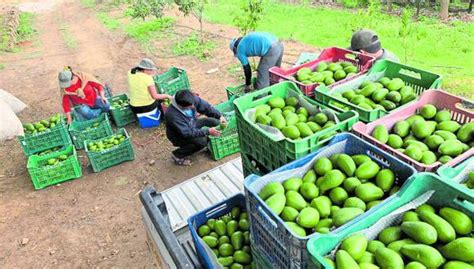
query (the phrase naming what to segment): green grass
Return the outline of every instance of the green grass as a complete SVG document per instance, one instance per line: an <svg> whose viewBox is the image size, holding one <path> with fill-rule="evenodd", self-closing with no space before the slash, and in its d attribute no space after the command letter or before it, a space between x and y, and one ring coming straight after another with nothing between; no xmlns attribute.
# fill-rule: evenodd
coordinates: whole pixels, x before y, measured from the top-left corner
<svg viewBox="0 0 474 269"><path fill-rule="evenodd" d="M164 32L172 26L174 22L174 18L165 17L165 18L146 21L140 20L142 19L137 19L133 20L130 24L125 25L124 29L128 36L136 40L140 43L147 43L151 40L163 36Z"/></svg>
<svg viewBox="0 0 474 269"><path fill-rule="evenodd" d="M60 32L62 37L65 44L68 48L73 49L77 47L77 43L73 36L72 35L69 30L69 28L67 25L63 25L60 29Z"/></svg>
<svg viewBox="0 0 474 269"><path fill-rule="evenodd" d="M96 3L96 0L81 0L81 2L84 7L91 8L95 7Z"/></svg>
<svg viewBox="0 0 474 269"><path fill-rule="evenodd" d="M35 14L27 12L23 12L21 13L20 14L19 21L19 25L17 29L17 42L23 42L21 41L31 40L35 35L37 33L33 26L35 18Z"/></svg>
<svg viewBox="0 0 474 269"><path fill-rule="evenodd" d="M335 46L348 47L353 28L369 27L375 30L378 34L384 47L396 53L403 62L404 51L401 41L398 35L401 22L400 18L383 14L378 14L368 21L361 18L356 11L345 9L335 9L278 3L271 0L265 7L263 18L257 30L271 32L283 39L293 39L320 48ZM433 72L444 76L443 88L455 93L470 97L474 96L474 35L474 23L467 23L456 21L449 24L443 24L432 18L421 18L419 22L413 23L414 33L408 40L407 60L406 64ZM238 13L245 0L214 0L206 9L205 16L206 20L215 23L233 25L234 16L230 15Z"/></svg>
<svg viewBox="0 0 474 269"><path fill-rule="evenodd" d="M115 30L119 28L120 26L120 21L114 18L110 17L110 16L108 13L104 12L98 12L97 15L97 17L99 20L107 29L111 30Z"/></svg>
<svg viewBox="0 0 474 269"><path fill-rule="evenodd" d="M193 33L188 37L181 41L180 40L173 46L172 50L174 55L180 56L185 55L191 55L196 57L201 60L205 60L211 56L211 52L215 45L212 41L204 41L203 45L200 42L199 36L197 33Z"/></svg>
<svg viewBox="0 0 474 269"><path fill-rule="evenodd" d="M4 64L0 64L0 70L1 70L5 69L5 65Z"/></svg>

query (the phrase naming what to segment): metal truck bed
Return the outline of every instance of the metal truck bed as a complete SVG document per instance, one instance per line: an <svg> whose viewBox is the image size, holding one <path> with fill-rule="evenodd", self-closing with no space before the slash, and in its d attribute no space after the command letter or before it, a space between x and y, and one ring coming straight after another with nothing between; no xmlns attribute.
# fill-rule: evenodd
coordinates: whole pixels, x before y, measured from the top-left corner
<svg viewBox="0 0 474 269"><path fill-rule="evenodd" d="M153 186L146 186L144 190L140 193L140 198L143 206L141 211L144 224L147 235L147 243L151 252L155 259L158 266L162 268L202 268L196 254L187 223L188 217L239 192L243 192L243 178L241 158L237 158L211 170L205 172L182 183L166 190L160 193L155 190Z"/></svg>

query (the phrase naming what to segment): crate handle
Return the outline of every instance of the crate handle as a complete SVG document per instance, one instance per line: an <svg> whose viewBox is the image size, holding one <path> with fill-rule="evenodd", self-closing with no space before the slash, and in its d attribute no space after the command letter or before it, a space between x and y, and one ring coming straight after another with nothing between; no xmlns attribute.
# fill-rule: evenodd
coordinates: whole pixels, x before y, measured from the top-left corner
<svg viewBox="0 0 474 269"><path fill-rule="evenodd" d="M413 71L414 70L404 69L406 68L401 68L398 73L402 75L403 75L416 79L421 80L422 78L421 73Z"/></svg>
<svg viewBox="0 0 474 269"><path fill-rule="evenodd" d="M474 204L471 202L467 200L462 200L458 198L456 198L453 202L459 206L466 209L467 210L472 212L473 210L474 212Z"/></svg>
<svg viewBox="0 0 474 269"><path fill-rule="evenodd" d="M463 99L461 102L456 104L455 106L459 109L465 111L469 113L473 113L472 110L474 110L474 102L473 102L469 100Z"/></svg>
<svg viewBox="0 0 474 269"><path fill-rule="evenodd" d="M359 59L359 56L353 53L346 53L344 56L346 59L353 60L355 61Z"/></svg>
<svg viewBox="0 0 474 269"><path fill-rule="evenodd" d="M227 209L227 203L226 205L225 203L207 212L206 213L206 217L208 217L208 218L222 211Z"/></svg>
<svg viewBox="0 0 474 269"><path fill-rule="evenodd" d="M259 215L261 215L263 219L264 219L270 223L273 227L275 229L279 228L278 227L275 221L274 221L272 216L269 216L261 206L258 206L258 211Z"/></svg>

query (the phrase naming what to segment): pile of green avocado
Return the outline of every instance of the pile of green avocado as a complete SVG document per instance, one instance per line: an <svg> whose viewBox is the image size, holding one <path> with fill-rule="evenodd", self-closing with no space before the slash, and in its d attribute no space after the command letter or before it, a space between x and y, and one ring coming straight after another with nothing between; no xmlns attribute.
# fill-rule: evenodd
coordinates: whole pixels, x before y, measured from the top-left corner
<svg viewBox="0 0 474 269"><path fill-rule="evenodd" d="M61 147L53 147L55 148L48 149L34 154L34 155L39 156L43 156L50 153L57 151L61 149Z"/></svg>
<svg viewBox="0 0 474 269"><path fill-rule="evenodd" d="M400 106L408 103L416 99L417 96L414 90L411 86L405 84L404 81L399 78L395 78L391 79L387 77L383 77L377 82L366 81L361 84L357 90L347 90L342 93L334 93L333 97L349 102L365 110L369 110L380 109L384 111L390 111ZM333 104L343 109L350 109L342 104L335 102Z"/></svg>
<svg viewBox="0 0 474 269"><path fill-rule="evenodd" d="M51 158L44 162L44 166L53 166L57 165L62 162L68 159L69 155L70 157L71 155L64 154L62 155L61 155L56 158Z"/></svg>
<svg viewBox="0 0 474 269"><path fill-rule="evenodd" d="M90 142L87 145L87 149L92 152L98 152L115 147L122 143L126 139L125 135L121 134L116 134L104 139L98 141Z"/></svg>
<svg viewBox="0 0 474 269"><path fill-rule="evenodd" d="M451 119L451 111L446 109L438 110L433 104L427 104L419 109L418 113L411 116L404 120L399 121L392 127L390 135L387 128L383 125L377 125L373 130L371 135L378 141L391 147L403 153L412 159L427 165L437 162L446 163L474 146L474 122L470 122L462 125Z"/></svg>
<svg viewBox="0 0 474 269"><path fill-rule="evenodd" d="M384 169L366 155L361 154L357 155L335 154L329 158L323 157L316 160L313 168L306 173L303 178L293 177L286 180L282 183L274 181L265 185L259 193L260 198L264 201L275 214L279 215L289 228L296 234L303 237L315 232L322 233L328 233L332 227L339 227L365 212L379 203L389 196L398 191L399 187L395 183L395 173L389 169Z"/></svg>
<svg viewBox="0 0 474 269"><path fill-rule="evenodd" d="M467 179L464 184L465 184L466 187L470 189L474 189L474 171L473 171L468 174Z"/></svg>
<svg viewBox="0 0 474 269"><path fill-rule="evenodd" d="M285 137L294 140L298 140L302 138L308 137L319 131L329 128L335 125L334 121L328 119L327 115L321 112L311 116L305 107L300 106L298 98L292 96L285 99L274 96L266 104L262 104L255 107L256 110L253 121L265 125L273 126L281 131ZM321 140L328 138L334 135L337 132L331 132L323 136Z"/></svg>
<svg viewBox="0 0 474 269"><path fill-rule="evenodd" d="M295 76L296 80L303 84L308 85L317 83L320 85L330 85L345 78L350 77L356 75L360 70L353 64L349 62L340 62L328 63L322 60L318 65L314 71L307 67L302 68L298 70Z"/></svg>
<svg viewBox="0 0 474 269"><path fill-rule="evenodd" d="M38 133L41 133L54 128L61 122L61 118L60 114L56 114L48 119L42 120L38 122L34 123L29 123L23 124L23 128L26 135L30 135Z"/></svg>
<svg viewBox="0 0 474 269"><path fill-rule="evenodd" d="M250 237L248 216L246 212L242 212L241 207L234 207L229 214L224 215L217 219L209 219L206 224L202 225L198 228L198 234L203 240L212 250L218 259L219 263L226 268L236 269L245 268L253 268L250 244Z"/></svg>
<svg viewBox="0 0 474 269"><path fill-rule="evenodd" d="M449 207L442 208L437 212L431 205L425 204L413 211L409 211L404 214L400 225L386 228L379 233L377 240L368 240L363 234L355 234L343 240L335 256L335 262L327 257L323 258L332 268L369 269L385 268L398 269L419 269L434 268L455 269L472 269L474 261L474 239L470 235L472 231L472 221L465 213Z"/></svg>
<svg viewBox="0 0 474 269"><path fill-rule="evenodd" d="M121 99L117 100L111 103L111 109L118 109L120 108L129 106L129 100L119 100Z"/></svg>

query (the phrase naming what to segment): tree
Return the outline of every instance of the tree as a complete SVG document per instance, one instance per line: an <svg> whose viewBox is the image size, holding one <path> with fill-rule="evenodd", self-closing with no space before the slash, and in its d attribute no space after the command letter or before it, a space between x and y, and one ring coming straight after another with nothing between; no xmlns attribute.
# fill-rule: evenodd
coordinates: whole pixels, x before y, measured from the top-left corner
<svg viewBox="0 0 474 269"><path fill-rule="evenodd" d="M408 59L408 39L412 33L412 15L410 10L408 9L404 9L402 10L401 19L401 24L399 30L399 38L400 36L402 42L402 46L404 50L404 63L407 63Z"/></svg>
<svg viewBox="0 0 474 269"><path fill-rule="evenodd" d="M131 11L131 16L134 18L142 18L144 21L147 17L151 16L156 17L154 18L160 19L163 17L163 13L164 9L172 3L172 0L133 0L131 8L132 12Z"/></svg>
<svg viewBox="0 0 474 269"><path fill-rule="evenodd" d="M175 0L176 5L177 4L179 9L185 16L192 15L197 19L200 25L200 43L202 44L204 43L203 30L203 15L205 7L206 3L207 5L208 0Z"/></svg>
<svg viewBox="0 0 474 269"><path fill-rule="evenodd" d="M442 20L447 20L449 16L449 0L441 0L441 4L440 17Z"/></svg>
<svg viewBox="0 0 474 269"><path fill-rule="evenodd" d="M255 31L262 17L264 9L264 4L263 0L248 0L248 3L242 7L243 14L238 15L234 18L234 22L242 35L246 35L248 32Z"/></svg>

